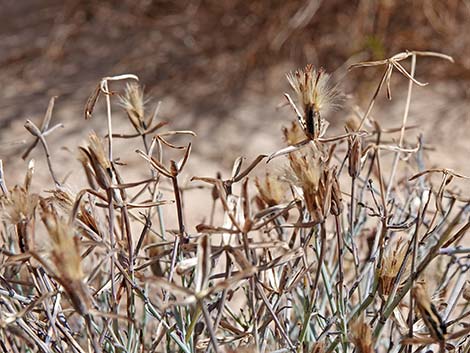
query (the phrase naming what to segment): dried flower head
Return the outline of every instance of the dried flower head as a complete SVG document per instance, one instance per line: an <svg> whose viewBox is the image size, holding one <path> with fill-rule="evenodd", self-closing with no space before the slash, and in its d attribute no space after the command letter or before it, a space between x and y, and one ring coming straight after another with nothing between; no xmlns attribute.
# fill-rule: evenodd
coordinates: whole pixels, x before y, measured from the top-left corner
<svg viewBox="0 0 470 353"><path fill-rule="evenodd" d="M299 127L299 125L294 122L293 121L289 127L283 127L282 131L283 133L285 142L290 146L295 145L299 143L305 139L305 135Z"/></svg>
<svg viewBox="0 0 470 353"><path fill-rule="evenodd" d="M320 179L321 175L321 161L313 155L309 154L303 154L295 152L296 153L290 153L288 157L289 159L289 164L293 173L293 180L297 186L300 186L303 190L308 192L315 193L318 189Z"/></svg>
<svg viewBox="0 0 470 353"><path fill-rule="evenodd" d="M280 180L279 176L275 176L267 172L264 179L256 178L255 183L259 193L259 198L269 207L271 207L282 203L286 190L285 184Z"/></svg>
<svg viewBox="0 0 470 353"><path fill-rule="evenodd" d="M56 268L58 278L61 284L67 292L76 310L83 315L87 314L90 307L90 299L89 294L83 281L84 274L82 269L79 240L75 235L74 229L64 220L59 217L53 206L42 200L41 205L41 217L50 237L52 244L51 258Z"/></svg>
<svg viewBox="0 0 470 353"><path fill-rule="evenodd" d="M326 128L324 116L328 114L331 110L338 106L339 91L331 84L329 75L322 69L316 70L312 65L308 65L302 70L298 70L293 73L292 72L287 75L288 80L297 97L298 102L301 104L302 112L299 114L298 108L294 107L298 113L300 122L307 136L312 139L320 137Z"/></svg>
<svg viewBox="0 0 470 353"><path fill-rule="evenodd" d="M392 289L393 285L405 258L407 250L407 248L400 239L393 248L389 248L389 249L384 255L382 261L380 277L379 276L381 295L389 295ZM405 264L404 273L409 272L409 261ZM401 277L406 278L406 275Z"/></svg>
<svg viewBox="0 0 470 353"><path fill-rule="evenodd" d="M61 189L56 189L49 191L52 195L52 196L46 199L46 201L52 203L60 208L65 214L69 214L72 210L74 203L74 197L70 192L63 188Z"/></svg>
<svg viewBox="0 0 470 353"><path fill-rule="evenodd" d="M105 153L103 142L95 133L91 133L89 137L89 143L87 148L84 147L80 147L80 154L79 158L83 165L89 182L92 187L95 187L93 179L96 179L96 181L102 188L106 189L110 185L111 164ZM90 171L93 170L93 173Z"/></svg>
<svg viewBox="0 0 470 353"><path fill-rule="evenodd" d="M89 140L88 149L92 154L103 169L107 169L110 168L110 162L107 157L105 151L104 145L102 139L94 132L89 135Z"/></svg>
<svg viewBox="0 0 470 353"><path fill-rule="evenodd" d="M19 248L23 253L28 251L34 246L34 217L36 208L38 204L39 196L31 193L25 187L15 186L8 195L3 196L1 199L1 203L5 217L10 223L15 225L18 241Z"/></svg>
<svg viewBox="0 0 470 353"><path fill-rule="evenodd" d="M49 236L52 241L52 258L58 269L64 276L71 280L75 280L83 278L83 274L81 266L81 261L79 249L78 239L75 237L73 229L64 221L58 218L56 214L52 212L43 210L42 219L48 231Z"/></svg>
<svg viewBox="0 0 470 353"><path fill-rule="evenodd" d="M321 179L324 171L324 165L321 159L317 153L300 154L299 152L289 153L289 158L291 173L287 172L287 179L290 179L294 185L298 186L302 191L303 196L307 209L314 220L320 219L323 215L321 193L319 192Z"/></svg>
<svg viewBox="0 0 470 353"><path fill-rule="evenodd" d="M145 112L144 107L145 104L143 91L138 83L132 82L126 85L125 93L120 100L121 104L126 111L129 119L134 127L138 131L142 131L146 129L146 124L144 120L145 116Z"/></svg>
<svg viewBox="0 0 470 353"><path fill-rule="evenodd" d="M351 323L349 329L351 342L355 345L359 353L373 353L374 351L372 337L372 332L370 326L362 320L360 319Z"/></svg>
<svg viewBox="0 0 470 353"><path fill-rule="evenodd" d="M32 219L39 199L38 195L29 193L26 189L20 186L15 186L11 191L9 195L1 198L1 203L6 215L12 224L17 224L23 221L28 221Z"/></svg>

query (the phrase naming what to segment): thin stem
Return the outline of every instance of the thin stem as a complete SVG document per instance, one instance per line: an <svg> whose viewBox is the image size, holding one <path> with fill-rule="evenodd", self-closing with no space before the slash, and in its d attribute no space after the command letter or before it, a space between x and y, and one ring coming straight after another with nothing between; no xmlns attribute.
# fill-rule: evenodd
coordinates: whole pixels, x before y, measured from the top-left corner
<svg viewBox="0 0 470 353"><path fill-rule="evenodd" d="M410 79L408 83L408 88L405 107L402 122L398 147L401 148L403 147L406 126L408 119L409 112L411 101L411 97L413 85L413 81ZM397 150L395 155L389 180L386 194L385 199L388 200L393 184L397 169L398 163L400 156L400 150ZM414 77L416 66L416 55L412 55L411 66L411 74L410 72L411 77Z"/></svg>

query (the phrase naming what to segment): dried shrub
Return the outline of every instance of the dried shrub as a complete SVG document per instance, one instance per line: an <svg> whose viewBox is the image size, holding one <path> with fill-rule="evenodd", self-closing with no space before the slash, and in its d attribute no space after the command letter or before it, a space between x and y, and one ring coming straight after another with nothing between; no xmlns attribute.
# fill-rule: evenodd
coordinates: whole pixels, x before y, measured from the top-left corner
<svg viewBox="0 0 470 353"><path fill-rule="evenodd" d="M326 74L310 67L289 78L300 103L287 96L298 122L283 130L286 146L269 156L261 155L245 167L242 157L236 160L230 177L194 176L189 186L182 182L195 137L194 132L168 130L157 114L147 115L144 96L134 74L103 78L92 93L85 109L87 119L93 118L94 107L102 95L107 106L107 136L90 133L87 145L78 147L79 159L86 176L75 194L57 176L47 143L53 100L40 130L31 121L25 124L36 140L28 152L40 141L55 186L38 194L31 192L34 168L30 165L23 185L7 187L0 162L1 209L2 215L0 267L0 347L19 353L25 346L46 352L76 351L181 352L235 351L258 352L347 352L400 351L414 344L424 348L437 343L441 350L463 351L468 348L468 248L463 247L469 226L469 198L448 189L453 179L467 177L447 168L424 169L423 144L411 145L407 130L407 109L400 127L382 131L379 117L371 118L373 103L384 86L391 97L390 77L395 69L410 83L405 107L409 107L413 85L421 83L414 77L417 59L426 56L450 58L433 52L405 52L383 61L358 63L352 67L385 66L384 74L364 116L348 121L345 135L328 136L328 104L333 93L324 90ZM135 152L137 167L148 172L142 180L125 180L121 172L130 166L120 164L113 148L114 139L134 139L143 146ZM207 190L207 202L213 202L212 213L200 224L186 224L186 217L192 210L183 198L194 186ZM120 105L128 114L131 132L114 131L111 109L115 95L120 95ZM251 178L256 169L264 169L263 160L284 159L282 172L265 172L265 179ZM109 86L119 79L129 82L124 92L113 92ZM177 229L166 227L168 212L176 213ZM441 183L436 186L431 181L432 174L441 174ZM400 62L411 58L411 69L408 73ZM429 275L437 261L444 271ZM167 159L170 149L180 160ZM446 305L435 305L432 298L438 297Z"/></svg>

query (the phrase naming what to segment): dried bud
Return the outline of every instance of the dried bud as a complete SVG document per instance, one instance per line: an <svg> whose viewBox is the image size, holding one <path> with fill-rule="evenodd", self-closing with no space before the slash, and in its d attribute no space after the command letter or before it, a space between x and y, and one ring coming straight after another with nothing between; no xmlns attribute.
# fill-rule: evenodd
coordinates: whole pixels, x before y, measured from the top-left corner
<svg viewBox="0 0 470 353"><path fill-rule="evenodd" d="M211 260L211 249L210 240L207 234L200 236L198 241L197 250L197 263L195 277L195 289L197 293L207 288L212 265Z"/></svg>
<svg viewBox="0 0 470 353"><path fill-rule="evenodd" d="M417 283L412 291L413 298L414 298L416 307L422 318L432 337L441 342L444 340L446 332L446 326L441 317L439 313L434 305L431 301L426 291L425 285L422 283Z"/></svg>
<svg viewBox="0 0 470 353"><path fill-rule="evenodd" d="M335 172L333 172L332 185L332 191L331 212L332 214L337 216L342 213L343 207L342 196L337 177Z"/></svg>
<svg viewBox="0 0 470 353"><path fill-rule="evenodd" d="M25 176L24 185L25 190L29 191L31 185L32 179L34 173L35 167L35 163L33 159L31 159L28 163L28 168Z"/></svg>
<svg viewBox="0 0 470 353"><path fill-rule="evenodd" d="M325 165L323 167L323 172L322 177L320 183L319 194L317 198L321 207L322 213L323 218L326 218L330 213L332 202L332 187L333 183L332 180L334 176L334 172Z"/></svg>
<svg viewBox="0 0 470 353"><path fill-rule="evenodd" d="M212 188L211 192L212 200L215 201L219 198L219 193L216 185L215 184ZM217 172L216 176L217 180L222 180L222 176L220 172Z"/></svg>
<svg viewBox="0 0 470 353"><path fill-rule="evenodd" d="M348 141L349 147L349 167L348 171L351 178L357 178L359 175L362 167L361 162L362 152L361 141L358 136L351 136Z"/></svg>

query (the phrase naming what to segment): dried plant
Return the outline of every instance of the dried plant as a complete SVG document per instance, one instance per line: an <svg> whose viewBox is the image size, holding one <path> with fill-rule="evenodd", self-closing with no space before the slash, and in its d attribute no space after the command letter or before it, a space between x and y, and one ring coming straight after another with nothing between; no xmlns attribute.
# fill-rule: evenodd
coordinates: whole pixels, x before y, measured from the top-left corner
<svg viewBox="0 0 470 353"><path fill-rule="evenodd" d="M372 340L372 331L369 325L362 321L356 321L351 323L350 328L350 336L351 341L357 348L358 352L363 353L374 353L374 348Z"/></svg>
<svg viewBox="0 0 470 353"><path fill-rule="evenodd" d="M385 72L364 115L345 122L347 134L327 136L327 112L339 94L324 71L308 67L288 76L298 102L288 97L298 121L283 129L286 146L270 155L284 161L285 168L261 172L265 177L253 177L267 156L262 153L245 167L242 158L236 159L230 177L194 176L189 186L183 182L193 143L198 143L194 132L166 130L158 115L158 106L150 116L136 75L123 75L101 79L85 106L85 118L91 118L100 95L106 99L107 136L90 133L87 144L77 149L85 175L75 194L56 176L63 171L53 169L46 140L52 115L53 99L40 129L30 122L25 126L36 138L24 157L41 141L54 182L53 189L34 194L31 190L34 169L31 163L23 185L8 187L0 162L1 206L2 217L0 263L0 346L5 351L80 352L317 352L399 352L425 349L437 343L441 350L467 351L470 347L468 269L469 198L448 188L453 179L466 177L445 167L425 169L423 141L414 147L406 129L411 98L418 56L448 57L430 52L405 52L383 61L360 63L352 67L385 65ZM396 68L409 83L402 124L396 129L382 130L379 116L371 117L373 104L385 83L390 97L392 74ZM113 148L114 138L133 139L142 146L134 154L139 168L147 174L139 180L125 180L129 166L120 164ZM186 202L185 197L194 187L207 190L207 202L214 203L210 214L198 225L187 223L187 215L204 200ZM115 102L127 115L132 133L113 133L113 112ZM109 89L116 80L129 81L123 93ZM174 212L178 223L174 230L167 222L169 212ZM436 187L431 181L434 173L443 176ZM170 151L181 155L180 160L167 160ZM407 72L401 62L411 58L411 70ZM427 291L418 279L426 279ZM438 297L441 305L432 302Z"/></svg>

